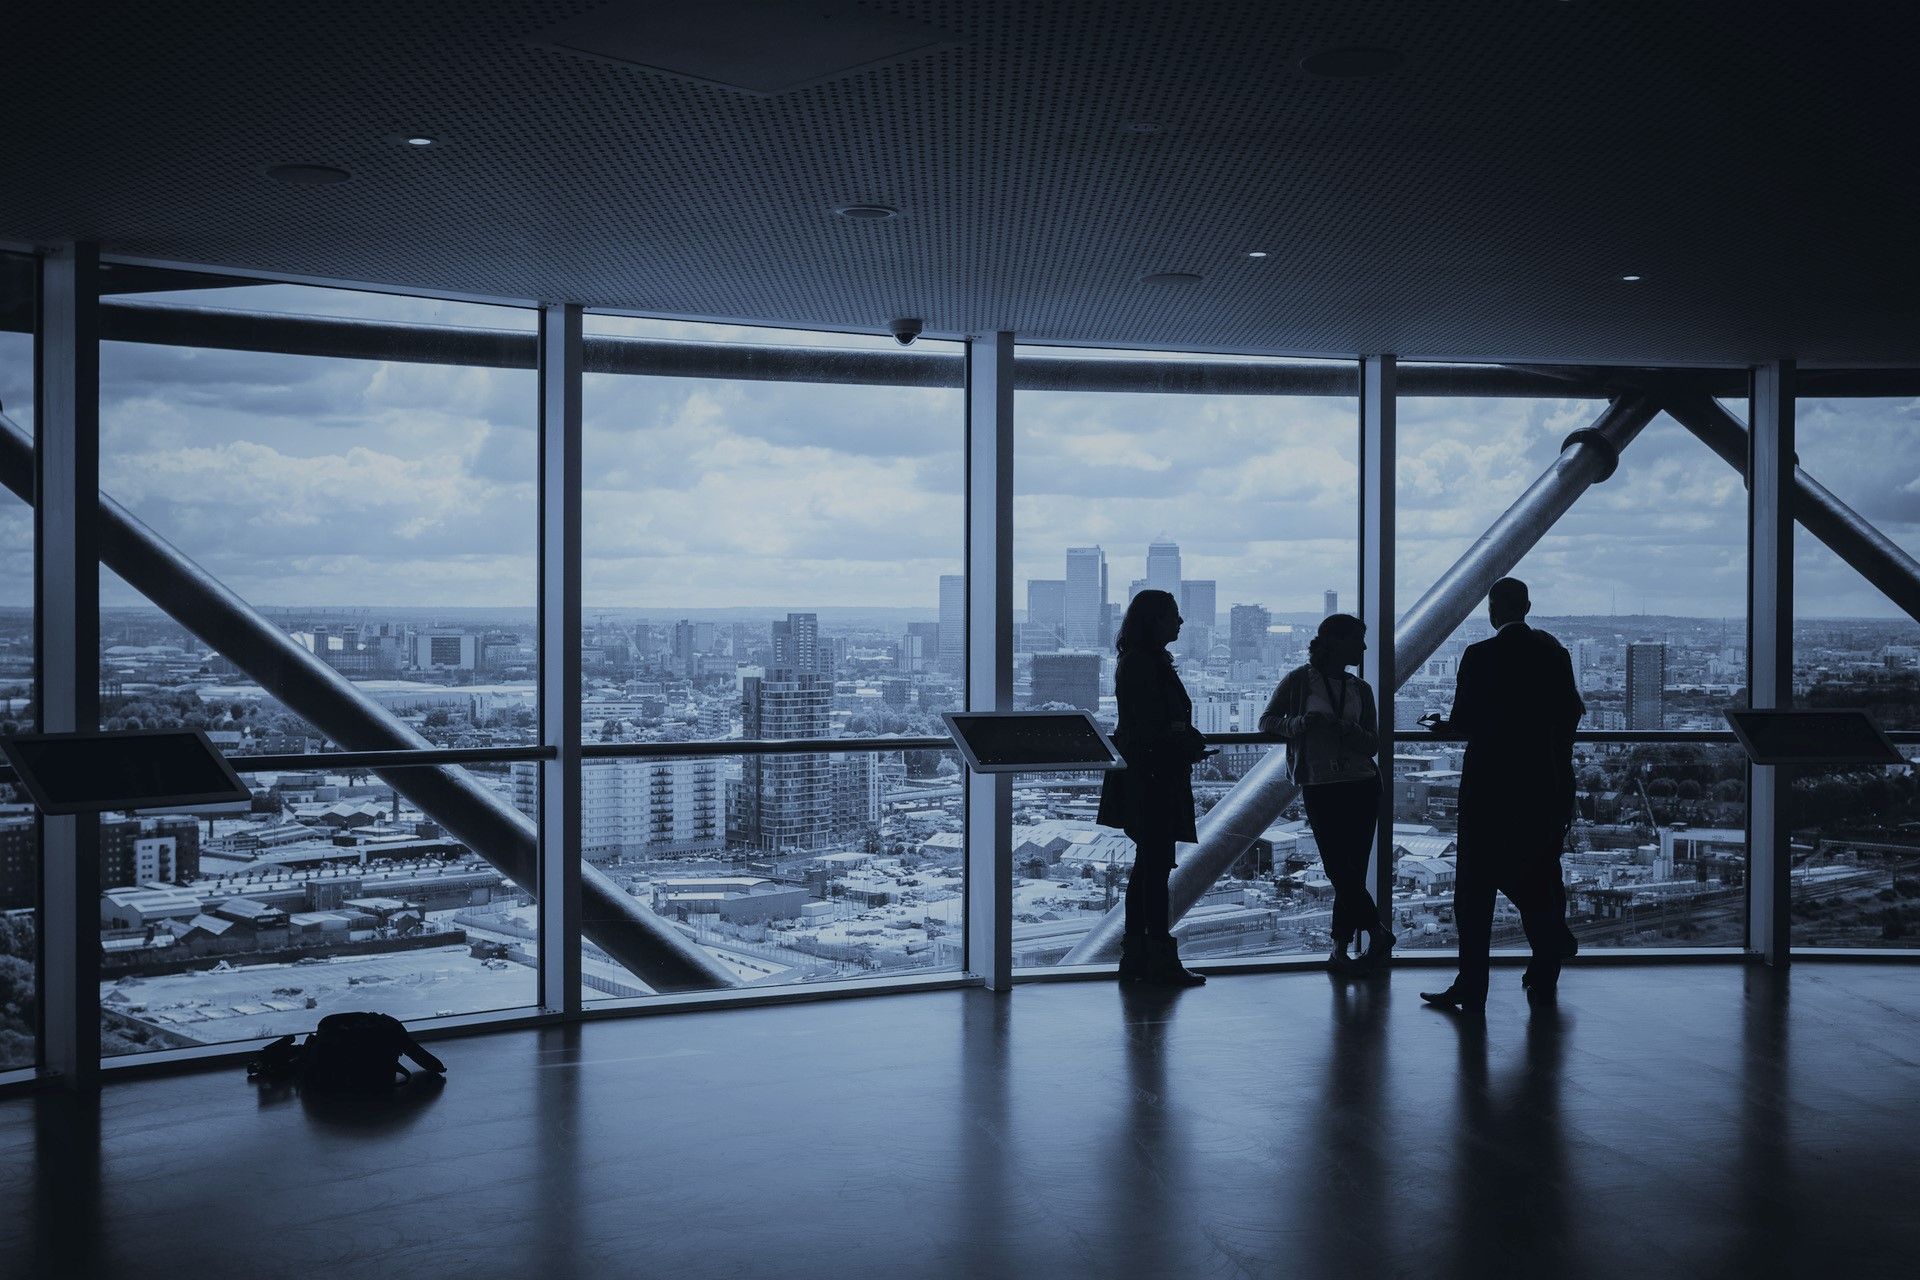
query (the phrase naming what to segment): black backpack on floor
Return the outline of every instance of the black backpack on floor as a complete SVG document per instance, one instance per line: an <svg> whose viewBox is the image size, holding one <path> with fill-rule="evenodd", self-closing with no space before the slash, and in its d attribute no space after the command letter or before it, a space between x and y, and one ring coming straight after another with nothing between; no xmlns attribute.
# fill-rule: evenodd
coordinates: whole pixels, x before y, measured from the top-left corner
<svg viewBox="0 0 1920 1280"><path fill-rule="evenodd" d="M399 1061L404 1056L427 1071L444 1075L445 1065L413 1038L400 1021L384 1013L347 1012L323 1016L314 1032L298 1045L294 1035L285 1036L266 1047L258 1058L248 1064L248 1079L298 1080L304 1088L325 1092L386 1093L410 1080L413 1073Z"/></svg>

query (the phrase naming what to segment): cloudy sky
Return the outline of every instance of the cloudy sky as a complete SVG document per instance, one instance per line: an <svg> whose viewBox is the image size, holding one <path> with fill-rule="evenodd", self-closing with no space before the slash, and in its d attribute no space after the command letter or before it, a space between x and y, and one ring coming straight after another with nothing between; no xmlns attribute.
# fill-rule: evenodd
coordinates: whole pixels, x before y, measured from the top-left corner
<svg viewBox="0 0 1920 1280"><path fill-rule="evenodd" d="M266 605L532 607L534 596L535 379L531 373L108 344L102 355L103 486L245 597ZM586 379L585 595L588 608L934 606L937 575L961 568L962 395L956 391L598 376ZM1098 542L1108 550L1116 597L1143 572L1146 542L1164 535L1182 545L1187 576L1218 579L1220 608L1255 600L1277 610L1316 610L1324 588L1354 601L1357 451L1352 399L1029 393L1018 396L1016 578L1061 576L1067 546ZM1658 418L1626 453L1619 475L1590 492L1523 565L1543 612L1738 616L1744 608L1744 492L1736 476L1668 418ZM1595 401L1405 399L1401 405L1399 578L1404 608L1551 462L1563 437L1600 411ZM1852 401L1800 405L1801 457L1811 471L1909 549L1920 548L1920 402ZM262 286L176 296L196 305L531 330L528 311L288 286ZM1802 612L1830 616L1889 614L1877 595L1804 536L1799 561ZM896 350L891 340L595 317L590 332ZM23 503L0 503L0 603L31 601L30 521ZM0 333L0 400L16 421L30 426L29 342ZM109 582L108 603L134 603L126 588Z"/></svg>

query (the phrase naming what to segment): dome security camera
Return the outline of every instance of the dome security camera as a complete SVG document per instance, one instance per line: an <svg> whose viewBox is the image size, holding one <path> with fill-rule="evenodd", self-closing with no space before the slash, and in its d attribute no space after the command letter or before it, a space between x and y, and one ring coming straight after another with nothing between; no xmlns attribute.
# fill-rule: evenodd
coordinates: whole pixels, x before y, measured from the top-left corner
<svg viewBox="0 0 1920 1280"><path fill-rule="evenodd" d="M911 345L923 331L923 320L916 318L901 318L890 321L889 328L896 341L903 346Z"/></svg>

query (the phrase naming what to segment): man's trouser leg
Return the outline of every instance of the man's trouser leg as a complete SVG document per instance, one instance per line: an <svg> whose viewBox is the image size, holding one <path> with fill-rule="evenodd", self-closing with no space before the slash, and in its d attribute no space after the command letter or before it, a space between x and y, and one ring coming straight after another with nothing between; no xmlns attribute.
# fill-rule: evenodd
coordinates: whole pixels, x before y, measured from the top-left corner
<svg viewBox="0 0 1920 1280"><path fill-rule="evenodd" d="M1550 987L1557 981L1564 958L1570 953L1565 915L1566 902L1561 864L1557 849L1534 848L1518 859L1501 887L1519 911L1532 954L1526 972L1533 987Z"/></svg>
<svg viewBox="0 0 1920 1280"><path fill-rule="evenodd" d="M1456 882L1454 900L1455 923L1459 938L1459 973L1455 986L1462 995L1475 999L1485 997L1489 982L1491 933L1498 877L1485 848L1470 852L1463 843L1456 861Z"/></svg>

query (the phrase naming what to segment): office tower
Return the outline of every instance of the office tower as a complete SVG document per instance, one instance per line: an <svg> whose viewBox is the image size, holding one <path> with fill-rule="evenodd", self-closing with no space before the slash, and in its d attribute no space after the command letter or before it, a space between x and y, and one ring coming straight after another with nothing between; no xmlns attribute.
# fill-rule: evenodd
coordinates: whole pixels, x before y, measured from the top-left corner
<svg viewBox="0 0 1920 1280"><path fill-rule="evenodd" d="M1027 586L1027 619L1020 637L1022 651L1044 652L1059 648L1064 638L1065 580L1029 579Z"/></svg>
<svg viewBox="0 0 1920 1280"><path fill-rule="evenodd" d="M432 630L414 635L413 665L422 670L474 670L477 660L477 636L454 630Z"/></svg>
<svg viewBox="0 0 1920 1280"><path fill-rule="evenodd" d="M1149 544L1147 555L1147 570L1145 584L1148 589L1164 591L1171 595L1178 601L1180 597L1181 571L1181 559L1178 544L1162 539Z"/></svg>
<svg viewBox="0 0 1920 1280"><path fill-rule="evenodd" d="M1058 627L1064 625L1066 581L1050 579L1029 579L1027 586L1027 620L1030 624Z"/></svg>
<svg viewBox="0 0 1920 1280"><path fill-rule="evenodd" d="M966 615L966 578L962 575L941 575L939 579L939 665L941 670L956 675L963 671L965 659Z"/></svg>
<svg viewBox="0 0 1920 1280"><path fill-rule="evenodd" d="M910 673L924 672L931 669L938 659L941 628L937 622L915 622L908 624L901 651L901 670Z"/></svg>
<svg viewBox="0 0 1920 1280"><path fill-rule="evenodd" d="M1130 605L1135 597L1148 588L1149 584L1148 580L1143 577L1129 580L1127 603Z"/></svg>
<svg viewBox="0 0 1920 1280"><path fill-rule="evenodd" d="M1666 680L1667 644L1659 642L1641 642L1627 645L1625 728L1632 730L1658 730L1664 728L1664 692Z"/></svg>
<svg viewBox="0 0 1920 1280"><path fill-rule="evenodd" d="M1069 548L1066 555L1065 594L1065 643L1074 648L1100 650L1107 646L1107 566L1103 550L1097 546Z"/></svg>
<svg viewBox="0 0 1920 1280"><path fill-rule="evenodd" d="M1098 710L1100 694L1101 656L1093 652L1067 652L1033 655L1028 707L1040 707L1052 704L1064 704L1091 712Z"/></svg>
<svg viewBox="0 0 1920 1280"><path fill-rule="evenodd" d="M1183 580L1180 585L1178 596L1183 616L1188 623L1198 623L1210 629L1216 624L1217 602L1217 583L1213 580Z"/></svg>
<svg viewBox="0 0 1920 1280"><path fill-rule="evenodd" d="M1337 591L1329 589L1323 593L1323 617L1332 615L1339 612Z"/></svg>
<svg viewBox="0 0 1920 1280"><path fill-rule="evenodd" d="M1270 612L1260 605L1233 605L1229 615L1229 635L1231 659L1234 663L1250 662L1258 663L1261 659L1270 623Z"/></svg>
<svg viewBox="0 0 1920 1280"><path fill-rule="evenodd" d="M1180 583L1179 601L1185 624L1179 642L1180 653L1191 658L1205 660L1211 651L1216 623L1217 596L1215 580L1185 580Z"/></svg>

